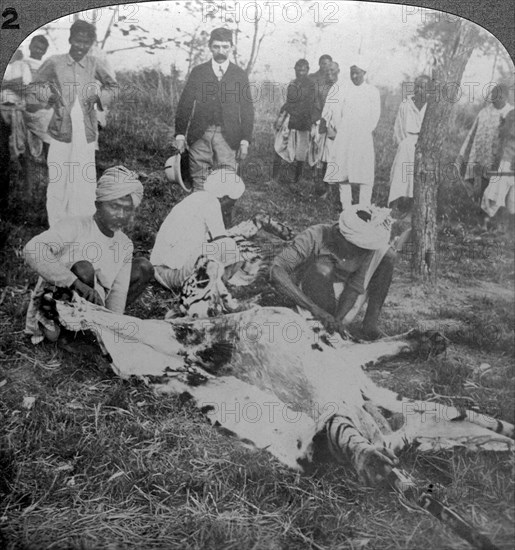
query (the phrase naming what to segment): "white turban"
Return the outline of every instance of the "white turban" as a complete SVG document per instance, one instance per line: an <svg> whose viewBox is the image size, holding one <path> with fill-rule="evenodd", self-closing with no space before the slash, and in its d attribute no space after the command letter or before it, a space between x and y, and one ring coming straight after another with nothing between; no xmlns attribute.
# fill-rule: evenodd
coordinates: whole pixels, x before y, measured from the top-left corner
<svg viewBox="0 0 515 550"><path fill-rule="evenodd" d="M350 67L355 66L366 72L369 70L370 63L368 59L361 55L359 55L354 58L353 59L350 65Z"/></svg>
<svg viewBox="0 0 515 550"><path fill-rule="evenodd" d="M214 195L218 198L227 196L235 200L239 199L245 190L245 186L243 181L232 168L221 168L215 170L209 174L204 183L204 190Z"/></svg>
<svg viewBox="0 0 515 550"><path fill-rule="evenodd" d="M138 207L141 202L143 195L143 186L140 181L137 173L129 170L123 166L116 166L107 169L99 179L96 190L96 200L100 202L104 202L118 199L127 195L131 196L134 207Z"/></svg>
<svg viewBox="0 0 515 550"><path fill-rule="evenodd" d="M345 208L342 212L339 218L339 229L342 235L350 242L361 248L369 250L379 250L387 246L389 242L392 223L392 219L390 215L391 210L387 208L380 208L375 206L361 205L357 204ZM357 212L363 212L365 217L370 216L370 220L366 221L359 216Z"/></svg>

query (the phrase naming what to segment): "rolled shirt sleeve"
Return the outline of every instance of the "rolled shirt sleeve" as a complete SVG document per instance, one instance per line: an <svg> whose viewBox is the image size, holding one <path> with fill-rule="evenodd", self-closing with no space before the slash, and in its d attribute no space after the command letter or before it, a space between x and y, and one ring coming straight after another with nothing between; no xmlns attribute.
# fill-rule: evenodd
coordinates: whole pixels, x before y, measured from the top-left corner
<svg viewBox="0 0 515 550"><path fill-rule="evenodd" d="M70 287L77 278L66 264L61 261L62 256L69 243L73 242L78 237L75 233L73 224L68 224L66 219L52 228L32 238L25 246L23 252L24 258L28 265L44 279L49 282L59 287Z"/></svg>
<svg viewBox="0 0 515 550"><path fill-rule="evenodd" d="M318 234L320 226L314 226L308 228L296 236L291 244L285 248L274 258L273 265L284 269L289 276L295 279L299 279L299 272L310 259L314 260L320 251Z"/></svg>

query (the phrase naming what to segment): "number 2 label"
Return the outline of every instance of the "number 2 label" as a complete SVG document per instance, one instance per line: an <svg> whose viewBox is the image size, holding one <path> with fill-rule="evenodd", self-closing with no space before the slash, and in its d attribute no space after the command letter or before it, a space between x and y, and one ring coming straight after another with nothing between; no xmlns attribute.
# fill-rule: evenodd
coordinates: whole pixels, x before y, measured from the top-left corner
<svg viewBox="0 0 515 550"><path fill-rule="evenodd" d="M11 7L7 7L2 13L2 17L7 19L2 23L1 29L19 29L20 27L18 23L16 23L18 16L16 9Z"/></svg>

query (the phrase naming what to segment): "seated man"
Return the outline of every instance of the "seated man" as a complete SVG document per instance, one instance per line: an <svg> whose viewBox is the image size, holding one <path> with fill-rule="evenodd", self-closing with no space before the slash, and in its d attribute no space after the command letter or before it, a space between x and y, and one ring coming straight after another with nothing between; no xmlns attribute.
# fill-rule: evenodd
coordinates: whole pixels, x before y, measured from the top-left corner
<svg viewBox="0 0 515 550"><path fill-rule="evenodd" d="M330 331L344 332L344 324L350 323L368 296L368 305L362 327L362 337L371 341L382 335L378 328L378 318L392 280L395 253L389 247L391 224L389 210L362 205L348 206L341 214L338 223L313 225L297 235L293 242L275 258L271 270L272 280L282 292L299 306L308 310ZM338 299L335 293L335 283L343 283L344 287Z"/></svg>
<svg viewBox="0 0 515 550"><path fill-rule="evenodd" d="M205 256L221 264L225 269L224 279L227 281L236 271L240 264L237 244L233 239L226 236L226 223L229 224L228 217L236 201L243 194L245 187L243 182L231 168L221 168L211 172L204 184L204 190L193 193L174 206L162 224L157 234L155 244L151 254L150 260L154 267L156 280L168 289L181 287L187 278L193 273L195 264L200 256Z"/></svg>
<svg viewBox="0 0 515 550"><path fill-rule="evenodd" d="M57 340L61 332L51 313L49 305L53 298L71 297L72 289L88 301L102 305L117 313L123 313L126 305L139 296L153 276L153 269L149 261L143 258L133 258L133 244L122 230L131 222L143 196L143 187L136 174L121 166L107 169L99 180L96 192L95 213L91 216L80 216L64 218L49 229L29 241L24 248L24 257L29 266L39 274L39 279L32 295L27 314L26 333L31 334L33 343L41 342L45 336L53 341Z"/></svg>

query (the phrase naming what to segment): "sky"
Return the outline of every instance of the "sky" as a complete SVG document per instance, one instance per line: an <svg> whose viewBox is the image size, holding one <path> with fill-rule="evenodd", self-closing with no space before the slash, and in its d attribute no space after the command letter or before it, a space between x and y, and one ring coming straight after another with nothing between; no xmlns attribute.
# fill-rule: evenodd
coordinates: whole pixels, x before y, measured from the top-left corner
<svg viewBox="0 0 515 550"><path fill-rule="evenodd" d="M102 50L96 49L113 68L133 70L155 67L169 74L172 63L184 73L187 69L187 53L170 42L164 50L155 50L153 56L140 48L107 53L136 45L132 37L136 33L152 38L179 38L186 32L204 29L208 32L214 27L223 26L234 28L234 17L238 17L241 30L251 36L256 17L261 27L266 25L267 31L252 77L257 80L263 78L285 83L294 77L293 67L297 59L306 55L313 71L317 70L318 58L322 53L329 53L345 73L360 49L369 66L368 79L372 84L394 88L404 81L428 70L429 66L413 47L411 40L424 21L436 17L444 18L451 24L455 17L410 6L374 3L299 0L291 1L223 1L204 2L194 18L185 7L186 1L167 1L120 5L114 10L107 8L80 13L81 18L96 24L98 37L102 39L112 18L116 23ZM38 31L46 34L51 44L47 56L68 50L69 29L74 17L70 15L53 22ZM462 80L479 83L469 89L479 90L491 80L494 59L473 55ZM250 52L251 39L242 37L238 43L243 58ZM21 49L27 54L30 37L22 44ZM131 24L136 30L123 36ZM302 37L307 38L307 44L302 45Z"/></svg>

